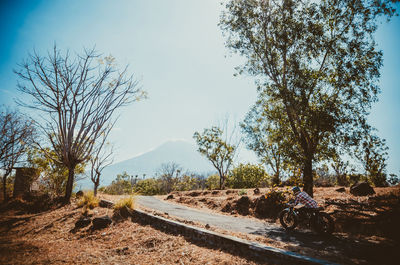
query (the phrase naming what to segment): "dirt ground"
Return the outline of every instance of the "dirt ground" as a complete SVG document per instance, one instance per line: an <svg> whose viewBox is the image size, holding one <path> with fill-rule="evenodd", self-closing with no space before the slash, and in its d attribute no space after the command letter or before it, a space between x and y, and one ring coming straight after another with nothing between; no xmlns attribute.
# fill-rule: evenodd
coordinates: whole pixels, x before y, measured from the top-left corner
<svg viewBox="0 0 400 265"><path fill-rule="evenodd" d="M320 205L325 207L325 211L330 213L335 221L335 232L332 237L321 239L320 245L315 245L312 241L318 241L317 235L312 233L307 226L299 227L293 232L287 234L286 238L282 238L282 235L275 235L262 236L236 233L215 230L224 234L229 234L249 240L256 241L275 247L318 258L325 259L345 264L397 264L396 260L400 257L398 250L400 246L400 186L384 188L375 188L376 194L372 196L364 196L358 197L351 195L348 188L343 192L335 191L340 187L324 188L315 188L314 197ZM173 192L171 196L158 196L163 200L196 208L211 212L256 219L279 224L279 220L273 217L262 217L255 211L257 200L271 189L261 189L259 194L254 194L253 189L248 189L244 195L242 190ZM249 197L247 212L243 208L243 197ZM288 188L278 188L283 191ZM299 240L291 240L295 237Z"/></svg>
<svg viewBox="0 0 400 265"><path fill-rule="evenodd" d="M335 219L335 231L349 234L355 236L371 236L384 237L393 240L400 240L400 195L400 184L394 187L375 188L376 195L368 196L353 196L349 191L349 187L345 188L345 192L341 192L335 191L340 187L320 187L314 188L314 199ZM273 209L275 213L263 215L263 212L257 211L256 206L257 200L269 192L270 188L262 188L259 194L254 194L254 189L240 190L228 190L173 192L171 198L166 195L158 198L175 203L183 204L191 207L229 215L261 219L271 222L278 222L277 215L281 208ZM277 188L277 190L282 191L290 191L289 187ZM243 197L249 197L248 204L243 204ZM292 198L289 192L287 192L287 199ZM242 209L245 205L248 209Z"/></svg>
<svg viewBox="0 0 400 265"><path fill-rule="evenodd" d="M88 228L74 231L75 223L82 214L82 209L76 207L75 202L70 205L40 213L28 214L13 210L3 210L0 214L0 264L256 264L255 262L216 249L212 249L192 244L183 237L164 233L149 226L144 226L129 220L113 222L111 226L101 230L93 231ZM112 210L98 207L92 211L93 216L102 216L107 215L112 216Z"/></svg>

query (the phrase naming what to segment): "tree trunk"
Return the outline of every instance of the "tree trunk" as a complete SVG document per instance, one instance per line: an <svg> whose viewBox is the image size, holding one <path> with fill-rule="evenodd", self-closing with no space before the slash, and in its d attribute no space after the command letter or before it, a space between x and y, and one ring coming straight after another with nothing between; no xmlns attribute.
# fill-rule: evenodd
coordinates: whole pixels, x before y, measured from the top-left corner
<svg viewBox="0 0 400 265"><path fill-rule="evenodd" d="M225 177L226 176L222 175L220 177L220 190L224 190L225 188Z"/></svg>
<svg viewBox="0 0 400 265"><path fill-rule="evenodd" d="M70 166L68 170L68 178L67 182L65 195L64 200L65 203L68 204L70 203L70 200L72 193L74 181L74 176L75 166Z"/></svg>
<svg viewBox="0 0 400 265"><path fill-rule="evenodd" d="M96 182L94 185L94 197L98 196L97 195L98 186L99 186Z"/></svg>
<svg viewBox="0 0 400 265"><path fill-rule="evenodd" d="M6 202L8 201L8 198L6 188L6 182L7 176L3 176L3 201Z"/></svg>
<svg viewBox="0 0 400 265"><path fill-rule="evenodd" d="M313 183L312 164L312 157L307 157L304 162L303 175L303 182L304 186L303 191L304 191L312 197L313 197Z"/></svg>

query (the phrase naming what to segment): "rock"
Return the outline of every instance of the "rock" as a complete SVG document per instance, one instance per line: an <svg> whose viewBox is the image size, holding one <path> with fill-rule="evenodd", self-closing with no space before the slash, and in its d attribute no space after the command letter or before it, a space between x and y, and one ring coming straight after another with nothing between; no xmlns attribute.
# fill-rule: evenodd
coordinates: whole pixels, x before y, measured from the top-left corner
<svg viewBox="0 0 400 265"><path fill-rule="evenodd" d="M345 192L345 188L343 187L337 189L334 191L339 192Z"/></svg>
<svg viewBox="0 0 400 265"><path fill-rule="evenodd" d="M202 194L200 193L202 192L194 191L192 193L191 191L188 195L192 197L196 197Z"/></svg>
<svg viewBox="0 0 400 265"><path fill-rule="evenodd" d="M208 225L207 223L205 226L206 229L209 229L210 227L209 223Z"/></svg>
<svg viewBox="0 0 400 265"><path fill-rule="evenodd" d="M76 198L80 198L81 197L84 195L83 191L79 190L76 194Z"/></svg>
<svg viewBox="0 0 400 265"><path fill-rule="evenodd" d="M107 227L112 223L112 219L108 216L101 216L103 217L98 217L94 218L92 222L93 224L93 230L95 230L102 229Z"/></svg>
<svg viewBox="0 0 400 265"><path fill-rule="evenodd" d="M260 192L259 188L255 188L253 191L253 192L255 195L260 194Z"/></svg>
<svg viewBox="0 0 400 265"><path fill-rule="evenodd" d="M129 247L125 247L123 248L119 248L115 249L116 253L120 255L125 255L129 254Z"/></svg>
<svg viewBox="0 0 400 265"><path fill-rule="evenodd" d="M350 193L354 195L355 196L365 196L375 194L375 192L373 188L366 182L359 182L361 183L357 183L351 186L350 191Z"/></svg>
<svg viewBox="0 0 400 265"><path fill-rule="evenodd" d="M169 200L174 198L173 194L169 194L166 198L166 200Z"/></svg>
<svg viewBox="0 0 400 265"><path fill-rule="evenodd" d="M81 217L75 224L75 229L79 229L87 226L91 224L92 220L89 218L85 217Z"/></svg>
<svg viewBox="0 0 400 265"><path fill-rule="evenodd" d="M126 206L125 206L121 208L116 211L114 209L114 216L116 220L120 219L122 219L120 218L125 219L133 215L133 211L129 208Z"/></svg>
<svg viewBox="0 0 400 265"><path fill-rule="evenodd" d="M248 196L242 196L241 198L236 201L236 209L239 214L243 215L247 215L249 214L249 210L251 203L251 202Z"/></svg>
<svg viewBox="0 0 400 265"><path fill-rule="evenodd" d="M224 202L222 205L221 211L224 212L231 212L233 207L232 208L232 204L228 201L229 202Z"/></svg>
<svg viewBox="0 0 400 265"><path fill-rule="evenodd" d="M99 206L105 208L113 208L114 204L113 202L107 200L101 199L99 203Z"/></svg>

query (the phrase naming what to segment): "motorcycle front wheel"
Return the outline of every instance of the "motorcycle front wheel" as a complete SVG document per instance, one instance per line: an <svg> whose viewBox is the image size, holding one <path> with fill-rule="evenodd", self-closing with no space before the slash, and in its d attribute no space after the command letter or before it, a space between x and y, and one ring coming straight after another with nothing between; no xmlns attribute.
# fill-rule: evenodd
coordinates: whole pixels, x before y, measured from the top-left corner
<svg viewBox="0 0 400 265"><path fill-rule="evenodd" d="M280 222L282 226L283 227L287 230L292 230L297 226L298 220L296 214L292 211L288 209L284 209L286 210L281 211L279 215Z"/></svg>

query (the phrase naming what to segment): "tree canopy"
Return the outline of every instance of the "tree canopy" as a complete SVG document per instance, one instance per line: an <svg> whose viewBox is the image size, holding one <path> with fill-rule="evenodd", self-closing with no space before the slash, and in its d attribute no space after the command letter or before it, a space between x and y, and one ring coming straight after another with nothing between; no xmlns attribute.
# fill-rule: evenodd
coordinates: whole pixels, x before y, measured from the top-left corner
<svg viewBox="0 0 400 265"><path fill-rule="evenodd" d="M70 201L74 179L75 166L83 162L87 162L93 154L97 141L111 130L115 122L114 112L119 108L139 99L144 95L142 90L137 86L137 82L128 73L127 66L120 72L112 56L103 57L94 50L85 50L83 54L72 56L68 51L63 53L56 47L45 56L41 56L35 52L29 56L27 60L21 63L16 71L20 81L18 86L20 91L30 96L27 100L18 102L22 105L39 111L38 117L41 118L40 127L46 136L46 142L50 142L52 148L56 153L56 159L67 167L69 174L66 188L65 201Z"/></svg>
<svg viewBox="0 0 400 265"><path fill-rule="evenodd" d="M195 132L193 138L195 139L198 146L198 151L209 160L218 172L220 179L220 189L225 189L225 181L230 168L233 162L237 147L228 141L223 139L224 132L217 126L213 126L212 128L208 128L204 129L203 133Z"/></svg>
<svg viewBox="0 0 400 265"><path fill-rule="evenodd" d="M368 125L366 119L372 103L377 101L380 90L378 83L382 61L382 52L377 50L373 35L377 28L377 17L384 14L389 18L396 12L391 1L364 1L336 0L308 1L285 0L281 1L255 0L231 0L226 5L226 9L221 18L220 25L227 37L226 46L246 58L245 64L239 67L239 73L246 73L256 76L258 91L265 94L268 104L266 111L270 113L279 113L279 115L268 115L268 122L279 128L284 128L287 133L282 140L291 144L303 171L304 190L313 195L313 162L333 155L336 148L358 144L364 128Z"/></svg>

